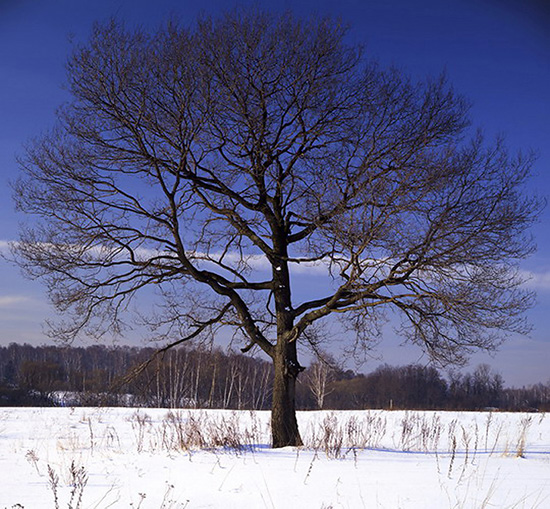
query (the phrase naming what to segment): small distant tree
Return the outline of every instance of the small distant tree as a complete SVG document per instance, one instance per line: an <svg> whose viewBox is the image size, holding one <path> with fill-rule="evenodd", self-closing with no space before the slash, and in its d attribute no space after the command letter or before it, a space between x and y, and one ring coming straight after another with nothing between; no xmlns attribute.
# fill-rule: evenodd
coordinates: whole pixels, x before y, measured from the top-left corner
<svg viewBox="0 0 550 509"><path fill-rule="evenodd" d="M498 343L495 331L525 331L521 317L532 297L521 288L515 263L533 250L526 230L540 211L540 202L525 196L523 188L534 159L529 155L509 156L502 141L487 143L480 134L468 135L468 104L441 78L415 83L396 68L387 70L367 61L359 48L348 43L343 25L330 19L302 21L287 13L280 15L238 11L213 19L201 19L190 29L170 22L153 34L127 29L115 21L95 26L89 43L77 48L68 63L68 89L73 99L59 110L56 128L30 143L21 164L23 176L14 186L17 208L41 218L24 229L14 247L19 262L31 277L44 278L56 309L70 316L52 332L59 338L122 332L123 316L135 295L150 286L162 293L164 308L150 321L170 337L166 349L230 326L243 342L243 352L259 347L273 362L272 425L273 447L301 444L295 413L295 382L302 369L296 345L307 342L307 330L333 314L341 317L356 345L367 345L379 329L381 312L389 307L403 316L402 334L441 361L461 361L473 348L493 349ZM299 301L293 291L292 271L299 265L305 270L324 266L331 290Z"/></svg>
<svg viewBox="0 0 550 509"><path fill-rule="evenodd" d="M322 410L326 396L331 393L330 383L333 379L335 363L334 359L329 355L325 353L321 353L317 357L310 365L305 378L306 383L314 399L317 408Z"/></svg>
<svg viewBox="0 0 550 509"><path fill-rule="evenodd" d="M476 407L476 408L491 407L496 407L500 406L500 401L503 391L504 383L501 375L493 372L489 365L485 364L481 364L476 367L472 377L473 401Z"/></svg>
<svg viewBox="0 0 550 509"><path fill-rule="evenodd" d="M20 368L19 381L19 385L28 392L35 391L39 393L41 397L47 399L51 398L54 392L63 388L63 383L65 376L62 366L54 362L24 361Z"/></svg>

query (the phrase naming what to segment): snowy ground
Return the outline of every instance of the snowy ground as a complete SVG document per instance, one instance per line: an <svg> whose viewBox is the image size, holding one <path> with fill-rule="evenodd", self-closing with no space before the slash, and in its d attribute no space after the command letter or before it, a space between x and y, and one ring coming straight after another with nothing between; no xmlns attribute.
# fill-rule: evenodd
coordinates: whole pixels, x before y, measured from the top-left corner
<svg viewBox="0 0 550 509"><path fill-rule="evenodd" d="M370 411L360 412L303 412L298 416L306 447L269 450L269 412L190 411L78 408L32 409L0 409L0 508L142 508L342 508L515 508L550 507L550 417L542 414Z"/></svg>

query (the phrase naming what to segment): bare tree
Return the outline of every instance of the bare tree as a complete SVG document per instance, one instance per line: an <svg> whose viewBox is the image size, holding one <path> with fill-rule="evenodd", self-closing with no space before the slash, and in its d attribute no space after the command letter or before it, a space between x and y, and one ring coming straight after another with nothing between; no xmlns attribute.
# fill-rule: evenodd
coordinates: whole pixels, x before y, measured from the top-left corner
<svg viewBox="0 0 550 509"><path fill-rule="evenodd" d="M302 369L297 356L297 343L306 342L308 329L333 314L343 318L358 345L367 344L378 328L380 311L391 307L403 316L403 334L442 361L460 361L473 348L491 349L497 345L495 330L524 331L521 314L532 300L520 287L515 263L533 250L525 231L539 212L540 203L524 195L523 186L532 164L532 156L509 156L502 142L486 143L480 134L468 139L468 105L442 78L415 84L401 72L367 62L359 48L346 43L344 27L330 20L301 22L290 15L234 12L216 19L201 19L189 30L171 22L153 34L127 30L115 21L94 28L89 44L77 48L68 63L68 84L73 100L61 108L55 129L30 144L21 164L24 175L14 188L18 208L42 218L23 230L14 251L30 276L44 278L55 307L71 318L53 330L58 337L122 332L122 317L139 291L152 286L163 292L163 311L150 319L172 339L167 348L230 326L244 342L243 352L260 347L274 365L272 424L274 447L301 444L295 414L295 382ZM291 273L296 265L325 267L332 290L299 303L293 296Z"/></svg>
<svg viewBox="0 0 550 509"><path fill-rule="evenodd" d="M329 386L330 383L333 379L334 370L336 363L330 354L323 352L318 354L318 356L310 366L306 374L306 384L313 396L318 410L323 408L325 397L332 392Z"/></svg>

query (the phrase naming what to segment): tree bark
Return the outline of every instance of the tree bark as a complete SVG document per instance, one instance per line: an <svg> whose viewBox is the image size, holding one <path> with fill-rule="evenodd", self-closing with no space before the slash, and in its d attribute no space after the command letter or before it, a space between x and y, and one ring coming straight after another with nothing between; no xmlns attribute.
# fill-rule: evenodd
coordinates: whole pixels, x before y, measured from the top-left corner
<svg viewBox="0 0 550 509"><path fill-rule="evenodd" d="M297 376L304 368L298 364L296 352L296 343L283 340L277 346L274 361L274 374L272 408L271 424L272 430L272 447L277 448L289 446L299 446L303 445L298 428L296 416L295 393Z"/></svg>
<svg viewBox="0 0 550 509"><path fill-rule="evenodd" d="M271 425L272 429L272 448L303 445L298 429L295 403L296 381L299 373L305 369L300 366L297 358L296 337L292 337L293 321L290 276L288 264L288 240L280 202L275 214L276 219L273 231L273 250L277 257L274 261L273 266L274 298L276 315L277 339L272 357L274 368L274 374Z"/></svg>

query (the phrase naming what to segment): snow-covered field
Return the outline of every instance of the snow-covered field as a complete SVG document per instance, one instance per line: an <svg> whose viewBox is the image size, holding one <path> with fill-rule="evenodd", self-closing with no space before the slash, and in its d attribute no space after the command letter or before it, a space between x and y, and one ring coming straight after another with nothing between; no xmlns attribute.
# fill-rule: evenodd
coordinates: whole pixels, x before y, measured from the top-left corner
<svg viewBox="0 0 550 509"><path fill-rule="evenodd" d="M550 417L543 414L373 411L299 413L299 422L306 447L269 450L269 412L187 411L110 408L0 408L0 508L151 508L374 508L475 508L550 507Z"/></svg>

